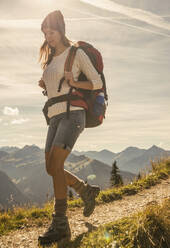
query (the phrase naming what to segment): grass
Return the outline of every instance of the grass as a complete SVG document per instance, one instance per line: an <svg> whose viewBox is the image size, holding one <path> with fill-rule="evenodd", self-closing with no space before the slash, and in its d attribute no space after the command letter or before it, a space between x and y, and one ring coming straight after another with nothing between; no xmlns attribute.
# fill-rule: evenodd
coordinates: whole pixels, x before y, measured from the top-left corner
<svg viewBox="0 0 170 248"><path fill-rule="evenodd" d="M168 178L170 173L170 158L168 159L163 159L154 164L152 161L152 172L148 175L144 176L139 180L134 181L133 183L122 187L105 190L100 193L96 200L96 204L102 204L116 200L121 198L126 195L132 195L144 189L147 189L159 183L163 180ZM34 206L30 207L25 206L21 208L15 207L11 210L4 213L0 213L0 235L4 235L10 231L18 229L29 226L41 226L44 221L47 222L51 217L53 209L53 202L49 202L44 205L44 208L41 209ZM76 207L83 207L83 202L79 199L75 199L77 200L68 201L68 208L75 210Z"/></svg>
<svg viewBox="0 0 170 248"><path fill-rule="evenodd" d="M40 209L35 207L27 208L29 207L25 207L21 208L17 207L12 210L6 211L8 212L2 213L0 215L0 235L2 235L7 233L10 231L23 228L24 227L36 225L37 226L41 226L43 222L46 218L47 222L51 217L51 215L52 209L48 208Z"/></svg>
<svg viewBox="0 0 170 248"><path fill-rule="evenodd" d="M154 164L152 161L152 172L148 175L142 176L142 178L138 180L136 180L131 184L126 185L118 188L109 189L101 192L98 197L97 199L97 203L99 204L113 201L119 199L120 199L124 196L129 195L133 195L145 189L147 189L161 182L161 180L166 179L169 177L170 173L170 159L163 159Z"/></svg>
<svg viewBox="0 0 170 248"><path fill-rule="evenodd" d="M170 243L170 199L166 199L162 205L155 204L149 206L143 211L133 215L134 216L123 218L115 222L103 225L91 232L86 233L78 237L67 246L67 248L129 248L168 248ZM54 244L52 247L56 247Z"/></svg>

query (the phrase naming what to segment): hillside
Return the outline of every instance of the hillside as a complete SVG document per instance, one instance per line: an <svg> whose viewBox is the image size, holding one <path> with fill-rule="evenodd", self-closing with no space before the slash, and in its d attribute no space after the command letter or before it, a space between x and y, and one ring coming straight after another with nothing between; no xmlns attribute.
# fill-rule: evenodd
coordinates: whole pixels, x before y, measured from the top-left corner
<svg viewBox="0 0 170 248"><path fill-rule="evenodd" d="M82 216L82 208L68 208L68 214L69 220L72 232L72 242L66 248L81 248L84 240L92 232L96 231L98 227L107 223L113 222L122 218L123 217L127 217L133 215L139 211L143 210L147 205L155 203L155 202L161 204L165 198L170 198L170 189L169 187L170 181L169 177L168 179L160 181L157 185L139 192L133 196L124 196L123 198L110 203L100 204L96 207L95 211L88 219ZM37 238L39 234L43 233L49 224L49 220L41 219L43 215L40 215L40 218L36 225L39 225L39 227L32 224L22 228L0 238L0 245L4 248L8 248L10 243L11 248L17 248L18 246L23 247L33 248L37 247ZM94 240L94 242L100 238L102 243L104 237L99 237L97 236ZM38 217L38 209L37 211L37 219ZM21 212L17 213L21 216ZM160 248L166 248L161 246L160 246ZM54 248L55 246L49 246ZM104 245L103 248L107 248ZM90 248L91 246L87 246Z"/></svg>
<svg viewBox="0 0 170 248"><path fill-rule="evenodd" d="M148 173L151 169L150 160L155 161L163 157L167 157L170 153L170 152L154 145L148 149L142 149L135 147L129 147L118 153L114 153L108 150L94 151L81 152L73 151L68 157L65 163L65 169L76 175L91 184L98 184L102 189L109 188L111 167L112 162L116 160L122 177L125 184L132 182L138 173L143 170ZM17 187L23 195L24 195L33 203L41 205L45 202L53 197L53 189L51 177L45 171L44 150L35 145L28 146L27 145L22 148L12 147L0 147L0 170L7 174L10 179ZM74 195L76 194L74 190L72 190Z"/></svg>
<svg viewBox="0 0 170 248"><path fill-rule="evenodd" d="M122 177L125 184L126 184L134 180L135 176L142 170L149 172L151 169L150 161L160 159L161 157L170 155L170 152L154 145L148 149L142 149L135 147L128 147L119 153L115 153L105 149L100 151L89 151L83 152L73 151L68 157L65 163L65 169L80 177L81 179L86 180L91 184L98 184L103 190L109 187L111 167L112 163L116 160ZM6 173L19 190L24 195L33 203L41 205L45 202L53 197L53 190L51 177L45 171L44 150L35 145L28 146L27 145L22 148L12 147L0 147L0 170ZM76 195L76 194L73 189L73 194Z"/></svg>
<svg viewBox="0 0 170 248"><path fill-rule="evenodd" d="M73 155L74 154L78 156L85 155L87 157L98 160L109 165L111 165L113 161L115 156L116 156L116 153L114 153L108 150L104 149L104 150L99 151L101 152L93 151L89 151L85 152L73 151Z"/></svg>
<svg viewBox="0 0 170 248"><path fill-rule="evenodd" d="M106 189L106 188L110 187L110 181L109 181L111 173L111 167L99 161L94 159L95 160L89 160L89 163L85 166L83 165L82 169L77 172L76 175L79 177L83 178L84 180L87 178L89 182L90 183L99 185L102 189ZM125 184L126 184L129 182L133 181L136 176L137 175L124 171L120 171L120 175L121 175ZM90 179L91 178L93 179Z"/></svg>
<svg viewBox="0 0 170 248"><path fill-rule="evenodd" d="M27 203L28 203L28 199L24 196L16 186L4 172L0 171L0 210L6 208L12 207L14 205L23 205Z"/></svg>
<svg viewBox="0 0 170 248"><path fill-rule="evenodd" d="M53 196L53 189L51 177L46 173L44 157L44 151L37 146L34 145L30 146L27 145L22 148L13 150L13 152L9 152L10 148L9 149L5 148L6 151L0 149L0 152L4 154L0 158L0 170L5 172L17 186L20 191L30 199L33 203L42 204L48 200ZM79 176L81 179L86 180L90 183L96 183L103 189L109 187L110 176L111 168L110 166L100 161L86 157L85 155L78 156L72 153L71 153L67 159L65 163L65 169ZM121 174L125 183L131 182L136 175L125 171L120 171Z"/></svg>

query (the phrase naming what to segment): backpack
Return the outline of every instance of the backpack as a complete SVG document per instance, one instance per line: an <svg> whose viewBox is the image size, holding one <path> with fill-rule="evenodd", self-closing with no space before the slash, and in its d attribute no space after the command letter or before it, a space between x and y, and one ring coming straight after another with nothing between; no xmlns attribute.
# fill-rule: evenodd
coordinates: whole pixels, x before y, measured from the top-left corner
<svg viewBox="0 0 170 248"><path fill-rule="evenodd" d="M102 89L90 90L76 88L71 86L68 94L63 95L49 99L45 104L43 110L44 115L46 119L47 125L49 124L48 111L48 107L58 102L67 101L67 118L69 118L70 109L70 105L75 106L83 107L86 112L86 128L95 127L103 123L103 119L105 118L106 108L108 104L108 96L106 91L106 87L105 78L103 72L103 62L102 57L99 51L90 44L86 42L80 41L73 45L70 49L69 53L66 60L64 70L67 71L71 71L75 56L78 49L82 49L87 55L95 68L100 75L103 83ZM78 78L78 81L88 81L88 80L85 74L81 72ZM60 81L58 89L58 92L60 92L63 83L65 79L64 76Z"/></svg>

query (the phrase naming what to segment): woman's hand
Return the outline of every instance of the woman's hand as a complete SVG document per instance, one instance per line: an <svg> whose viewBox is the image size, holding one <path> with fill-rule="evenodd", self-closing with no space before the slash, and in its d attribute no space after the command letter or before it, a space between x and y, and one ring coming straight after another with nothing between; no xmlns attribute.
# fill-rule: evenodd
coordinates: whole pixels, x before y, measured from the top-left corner
<svg viewBox="0 0 170 248"><path fill-rule="evenodd" d="M69 81L70 82L68 82L70 86L77 88L89 90L93 90L93 85L91 81L74 81L73 74L72 72L67 72L65 71L64 73L65 79Z"/></svg>
<svg viewBox="0 0 170 248"><path fill-rule="evenodd" d="M68 81L69 85L75 87L75 83L74 79L73 74L74 73L70 72L65 71L64 73L65 79L69 81L69 83Z"/></svg>
<svg viewBox="0 0 170 248"><path fill-rule="evenodd" d="M45 82L41 79L39 81L39 86L42 88L46 90Z"/></svg>

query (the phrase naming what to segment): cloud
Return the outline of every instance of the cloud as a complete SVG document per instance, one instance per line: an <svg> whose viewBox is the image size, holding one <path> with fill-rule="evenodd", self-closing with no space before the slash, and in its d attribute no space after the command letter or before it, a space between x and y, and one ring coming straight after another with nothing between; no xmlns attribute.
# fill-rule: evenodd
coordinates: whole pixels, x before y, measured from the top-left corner
<svg viewBox="0 0 170 248"><path fill-rule="evenodd" d="M19 111L17 107L16 108L6 107L8 106L4 107L3 111L2 111L4 115L13 116L18 116L19 115Z"/></svg>
<svg viewBox="0 0 170 248"><path fill-rule="evenodd" d="M161 17L157 15L152 13L153 12L145 11L140 9L132 8L122 5L115 3L109 0L81 0L81 1L95 6L100 8L105 9L109 11L116 12L127 16L131 18L139 20L155 26L163 29L170 30L170 24L167 22Z"/></svg>
<svg viewBox="0 0 170 248"><path fill-rule="evenodd" d="M0 119L0 124L2 121L2 119Z"/></svg>
<svg viewBox="0 0 170 248"><path fill-rule="evenodd" d="M16 125L14 124L19 124L19 125L29 121L29 119L25 119L21 118L22 119L16 119L11 121L11 124Z"/></svg>

